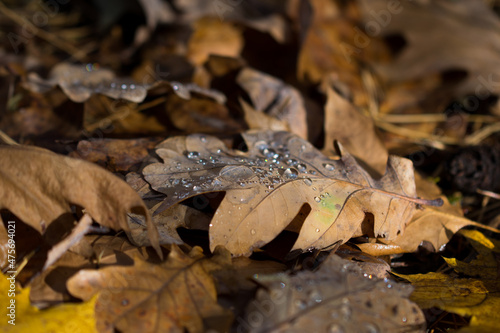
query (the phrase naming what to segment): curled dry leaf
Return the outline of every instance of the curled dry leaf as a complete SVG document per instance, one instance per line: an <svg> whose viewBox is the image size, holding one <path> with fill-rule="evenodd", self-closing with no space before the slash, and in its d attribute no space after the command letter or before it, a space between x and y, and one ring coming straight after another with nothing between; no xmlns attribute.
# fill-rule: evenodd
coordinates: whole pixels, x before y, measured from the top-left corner
<svg viewBox="0 0 500 333"><path fill-rule="evenodd" d="M258 277L258 283L267 287L259 290L254 301L252 301L247 309L245 318L237 318L239 331L260 332L408 332L423 332L425 327L425 317L416 304L410 301L408 297L412 291L411 286L390 281L386 279L378 279L362 272L353 262L331 255L316 272L304 271L292 276L281 274Z"/></svg>
<svg viewBox="0 0 500 333"><path fill-rule="evenodd" d="M303 99L298 90L278 79L250 68L244 68L238 75L237 82L249 95L256 110L261 112L268 116L275 118L279 121L285 122L289 126L290 131L307 140L308 135L306 111Z"/></svg>
<svg viewBox="0 0 500 333"><path fill-rule="evenodd" d="M71 214L71 205L77 205L84 208L89 215L100 224L118 230L129 230L126 213L131 212L144 215L151 243L159 252L158 233L152 222L146 207L137 193L122 180L98 166L85 161L59 155L40 148L24 146L0 146L0 164L2 168L0 172L0 209L7 209L18 217L24 222L42 234L52 222L65 214Z"/></svg>
<svg viewBox="0 0 500 333"><path fill-rule="evenodd" d="M288 132L263 131L242 133L248 152L229 150L221 141L213 137L202 135L170 138L158 145L156 152L165 162L148 165L143 171L144 176L154 189L167 195L159 212L189 197L208 192L227 192L212 220L209 229L210 246L212 250L218 245L224 245L235 255L250 255L252 250L269 242L287 227L305 204L311 209L305 220L293 249L323 248L339 241L345 242L352 237L371 233L376 237L392 240L402 233L411 216L416 203L440 204L416 198L412 164L409 160L393 156L389 158L386 174L380 179L375 180L361 168L353 157L344 151L340 160L332 160L323 155L308 142ZM374 216L374 224L364 223L366 212Z"/></svg>
<svg viewBox="0 0 500 333"><path fill-rule="evenodd" d="M195 247L189 255L184 254L177 246L173 246L167 261L159 265L150 264L136 259L133 267L110 267L99 270L82 270L68 281L68 289L74 296L87 300L97 293L96 316L98 332L111 332L115 329L125 332L182 332L186 330L191 333L198 332L205 332L209 327L205 326L210 319L223 317L228 315L224 309L217 304L217 295L215 285L210 272L230 265L231 261L229 253L221 248L210 260L204 257L199 247Z"/></svg>

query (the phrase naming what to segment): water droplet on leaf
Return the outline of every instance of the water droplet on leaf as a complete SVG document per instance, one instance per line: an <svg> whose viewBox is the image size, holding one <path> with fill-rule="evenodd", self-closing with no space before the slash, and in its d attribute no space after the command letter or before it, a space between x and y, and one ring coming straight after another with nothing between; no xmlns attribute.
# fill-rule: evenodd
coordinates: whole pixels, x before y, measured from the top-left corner
<svg viewBox="0 0 500 333"><path fill-rule="evenodd" d="M284 177L288 179L296 179L298 176L299 172L294 168L287 168L284 173Z"/></svg>
<svg viewBox="0 0 500 333"><path fill-rule="evenodd" d="M323 163L323 167L327 170L329 171L333 171L335 168L332 164L328 163Z"/></svg>

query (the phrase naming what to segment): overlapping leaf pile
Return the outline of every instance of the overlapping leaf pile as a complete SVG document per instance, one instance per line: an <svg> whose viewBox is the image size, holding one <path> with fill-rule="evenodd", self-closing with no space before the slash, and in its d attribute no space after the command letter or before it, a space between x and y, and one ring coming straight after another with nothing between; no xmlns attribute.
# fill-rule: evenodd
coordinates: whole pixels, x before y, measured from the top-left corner
<svg viewBox="0 0 500 333"><path fill-rule="evenodd" d="M334 332L439 332L467 325L461 332L498 330L498 245L499 206L492 198L498 198L500 109L497 101L500 91L494 72L500 60L498 3L494 1L268 0L236 1L215 0L31 1L4 0L0 2L0 142L20 146L0 147L0 263L9 280L1 279L0 316L7 320L7 306L16 300L16 326L2 320L0 331L21 332L89 330L103 332L272 332L305 331ZM459 230L469 225L493 232ZM72 157L62 156L30 145L40 146ZM407 281L397 282L391 270ZM445 321L447 315L464 323Z"/></svg>

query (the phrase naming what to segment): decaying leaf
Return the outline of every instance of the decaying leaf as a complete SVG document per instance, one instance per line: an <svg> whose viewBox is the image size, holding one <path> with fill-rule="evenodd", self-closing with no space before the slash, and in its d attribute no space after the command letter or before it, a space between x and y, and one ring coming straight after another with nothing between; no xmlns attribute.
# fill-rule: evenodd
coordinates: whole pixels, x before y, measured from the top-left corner
<svg viewBox="0 0 500 333"><path fill-rule="evenodd" d="M199 65L203 64L208 58L210 54L214 54L233 57L238 57L244 45L241 29L232 23L224 22L214 17L210 18L202 18L194 23L194 31L188 43L188 52L187 56L194 64Z"/></svg>
<svg viewBox="0 0 500 333"><path fill-rule="evenodd" d="M238 75L237 82L249 95L256 110L286 123L291 131L302 138L307 139L308 132L305 106L303 99L298 90L278 79L266 74L250 68L244 68Z"/></svg>
<svg viewBox="0 0 500 333"><path fill-rule="evenodd" d="M65 63L61 63L53 68L49 80L44 80L35 74L31 74L26 85L30 90L43 93L48 91L58 85L71 100L75 102L83 102L90 98L92 94L99 93L115 99L119 98L138 103L144 100L147 94L147 86L136 84L129 80L117 79L111 70L96 67L91 64L85 65L73 65Z"/></svg>
<svg viewBox="0 0 500 333"><path fill-rule="evenodd" d="M140 139L130 140L108 139L99 139L95 140L83 140L79 141L76 151L69 154L73 157L78 157L83 159L100 165L113 172L122 171L128 171L132 167L140 163L148 155L148 149L152 149L158 141L158 139Z"/></svg>
<svg viewBox="0 0 500 333"><path fill-rule="evenodd" d="M471 316L470 327L463 331L482 332L496 332L498 328L498 314L500 285L498 265L499 241L485 237L482 233L474 230L463 230L459 232L468 239L479 254L477 258L469 262L460 261L454 258L445 258L448 265L458 272L464 274L469 277L455 277L441 273L434 273L407 275L397 275L411 282L416 289L410 298L423 308L430 308L435 307L464 316Z"/></svg>
<svg viewBox="0 0 500 333"><path fill-rule="evenodd" d="M323 248L339 241L345 242L352 237L371 233L376 237L392 240L402 233L411 216L416 203L430 204L434 202L417 199L415 189L412 164L409 160L393 156L389 158L386 174L380 180L375 180L359 166L352 156L343 151L341 160L332 160L323 155L307 141L287 132L262 131L242 133L248 152L229 150L222 142L213 137L202 135L170 138L158 145L156 152L165 162L148 165L142 173L153 189L168 195L161 207L165 209L187 198L203 193L226 191L225 195L212 220L209 231L210 245L212 251L218 245L225 245L233 255L249 255L253 249L266 244L283 231L298 213L303 205L308 205L311 210L304 222L293 249ZM363 224L366 212L374 215L374 225Z"/></svg>
<svg viewBox="0 0 500 333"><path fill-rule="evenodd" d="M85 161L59 155L40 148L24 146L0 146L0 163L3 167L0 171L0 209L7 209L18 217L24 222L42 234L53 221L65 215L71 216L71 205L77 205L84 208L89 215L100 224L118 230L122 229L129 230L126 213L131 212L144 215L151 244L159 251L157 230L152 223L146 207L138 194L123 181L100 167Z"/></svg>
<svg viewBox="0 0 500 333"><path fill-rule="evenodd" d="M97 328L101 332L111 332L115 329L125 332L182 332L186 330L190 332L204 332L209 328L221 323L221 318L228 316L227 312L217 304L217 296L215 286L210 272L230 264L230 256L228 252L222 249L218 250L210 260L204 257L199 247L195 247L188 256L178 248L173 246L167 261L159 265L153 265L137 259L132 267L110 267L99 270L82 270L68 281L68 289L73 295L86 300L97 294L96 313Z"/></svg>
<svg viewBox="0 0 500 333"><path fill-rule="evenodd" d="M248 307L245 318L237 318L239 331L260 332L397 332L424 332L425 320L422 312L408 297L412 290L410 286L393 282L386 279L378 279L363 273L353 262L331 255L316 272L304 271L292 276L282 274L259 277L256 281L267 288L258 290L256 298Z"/></svg>
<svg viewBox="0 0 500 333"><path fill-rule="evenodd" d="M3 319L0 325L0 330L5 333L46 332L73 332L80 330L83 332L97 332L94 309L96 301L96 297L90 298L85 302L81 304L65 304L44 310L40 310L30 305L29 294L29 288L23 289L19 287L12 287L15 283L15 278L10 279L2 275L0 278L0 288L3 292L0 296L0 301L1 307L0 314ZM9 296L10 289L14 290L15 296ZM12 304L12 299L15 305L9 309L8 307ZM12 323L7 322L13 319Z"/></svg>

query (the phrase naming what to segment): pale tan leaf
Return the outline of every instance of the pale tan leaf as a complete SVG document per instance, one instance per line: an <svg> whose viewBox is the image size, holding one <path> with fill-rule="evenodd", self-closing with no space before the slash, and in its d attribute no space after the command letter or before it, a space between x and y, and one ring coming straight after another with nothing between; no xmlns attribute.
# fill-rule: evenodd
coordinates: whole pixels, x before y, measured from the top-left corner
<svg viewBox="0 0 500 333"><path fill-rule="evenodd" d="M170 138L159 144L156 152L165 162L148 165L143 171L145 178L155 190L167 195L159 212L189 197L208 192L226 192L211 222L209 233L211 250L218 245L224 245L235 255L250 255L252 250L269 242L288 226L304 205L308 205L311 209L303 224L293 249L323 248L339 241L345 242L350 238L370 233L379 238L392 241L403 232L416 203L433 203L416 198L412 164L409 160L390 156L385 176L376 181L359 166L352 156L343 151L341 160L332 160L323 155L308 142L287 132L253 131L242 134L249 152L227 149L223 143L216 138L203 135ZM365 213L371 213L375 219L373 225L364 224Z"/></svg>
<svg viewBox="0 0 500 333"><path fill-rule="evenodd" d="M326 87L327 97L327 102L325 106L325 132L324 151L328 154L334 151L334 141L337 140L353 155L360 159L381 175L385 172L387 160L389 155L381 139L377 136L373 120L363 114L351 103L336 92L329 85Z"/></svg>
<svg viewBox="0 0 500 333"><path fill-rule="evenodd" d="M307 124L307 116L304 101L298 90L278 79L266 74L250 68L244 68L238 75L237 82L250 96L252 103L256 110L264 113L271 117L275 118L286 123L292 132L307 140L308 131Z"/></svg>
<svg viewBox="0 0 500 333"><path fill-rule="evenodd" d="M98 166L88 162L56 154L44 149L25 146L0 146L0 163L2 167L0 171L0 209L7 209L36 230L42 234L52 222L63 215L71 214L71 205L77 205L84 208L89 215L100 224L118 230L129 230L126 214L132 212L144 215L151 243L159 251L157 230L152 223L146 207L136 192L122 180Z"/></svg>

